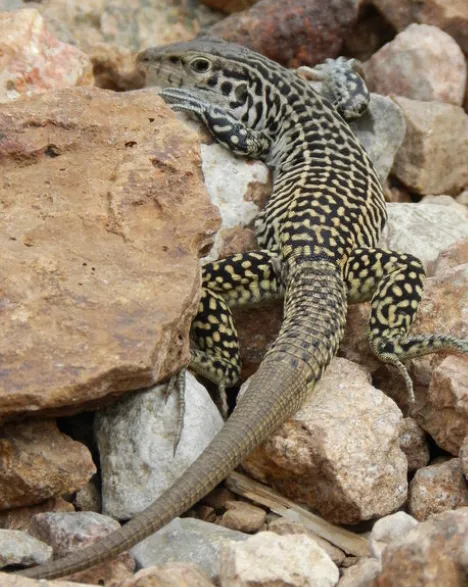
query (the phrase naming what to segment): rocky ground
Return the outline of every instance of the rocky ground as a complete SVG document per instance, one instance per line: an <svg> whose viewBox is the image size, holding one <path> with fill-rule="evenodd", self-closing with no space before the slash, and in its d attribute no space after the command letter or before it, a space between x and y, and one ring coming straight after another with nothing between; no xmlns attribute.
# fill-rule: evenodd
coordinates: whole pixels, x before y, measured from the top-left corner
<svg viewBox="0 0 468 587"><path fill-rule="evenodd" d="M290 67L312 66L338 54L359 58L372 96L370 111L351 125L375 161L388 198L389 220L381 245L418 255L429 273L413 333L444 332L468 339L468 3L464 0L290 0L206 0L206 6L192 1L44 0L40 3L0 0L0 275L0 569L37 564L98 540L156 499L200 453L223 423L207 389L189 374L185 425L176 456L172 454L177 422L176 398L165 399L165 381L188 361L188 331L197 306L200 285L199 262L255 247L253 220L268 197L272 181L263 163L235 159L195 124L170 110L134 69L134 56L143 47L184 39L206 32L245 44ZM367 347L368 303L350 307L345 338L314 396L290 421L243 463L242 472L233 475L192 510L117 559L72 577L77 583L119 587L167 586L460 587L468 585L468 357L440 354L409 361L417 402L411 406L399 374L377 362ZM281 324L281 303L235 311L242 344L244 382L255 371ZM0 586L77 585L66 581L39 582L0 572Z"/></svg>

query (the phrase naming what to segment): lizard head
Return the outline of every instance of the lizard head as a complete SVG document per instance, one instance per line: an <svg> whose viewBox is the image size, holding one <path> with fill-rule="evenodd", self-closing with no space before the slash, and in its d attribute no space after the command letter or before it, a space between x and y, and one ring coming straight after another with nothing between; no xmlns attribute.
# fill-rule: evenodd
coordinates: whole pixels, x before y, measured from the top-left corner
<svg viewBox="0 0 468 587"><path fill-rule="evenodd" d="M242 57L247 53L246 49L240 46L215 39L199 39L195 41L176 43L164 46L153 47L140 52L137 57L137 66L147 74L147 85L155 85L163 87L193 87L219 93L221 89L218 85L223 83L222 77L232 78L231 87L249 81L247 69L242 61ZM225 94L228 87L226 84L223 89Z"/></svg>

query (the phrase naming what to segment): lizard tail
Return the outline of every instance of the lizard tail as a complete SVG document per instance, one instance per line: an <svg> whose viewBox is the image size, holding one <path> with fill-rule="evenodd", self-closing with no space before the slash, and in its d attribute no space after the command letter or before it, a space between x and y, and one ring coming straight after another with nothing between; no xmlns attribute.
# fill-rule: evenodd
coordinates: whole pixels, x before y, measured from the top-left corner
<svg viewBox="0 0 468 587"><path fill-rule="evenodd" d="M208 447L177 481L150 506L122 527L95 544L53 562L18 572L23 576L35 578L53 579L85 569L109 559L130 548L187 510L216 486L248 455L298 410L337 350L343 332L346 312L346 292L339 270L329 262L304 263L289 275L285 303L285 318L278 338L264 359L230 418Z"/></svg>

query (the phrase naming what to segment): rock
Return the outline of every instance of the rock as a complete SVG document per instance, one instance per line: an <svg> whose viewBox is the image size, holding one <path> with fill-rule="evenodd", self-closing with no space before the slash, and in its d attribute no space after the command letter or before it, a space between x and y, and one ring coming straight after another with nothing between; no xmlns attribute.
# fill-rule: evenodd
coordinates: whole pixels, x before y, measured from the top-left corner
<svg viewBox="0 0 468 587"><path fill-rule="evenodd" d="M221 568L221 584L231 587L282 585L306 587L332 587L337 584L339 577L339 570L327 554L309 537L303 534L282 536L269 532L261 532L242 543L228 543L223 550Z"/></svg>
<svg viewBox="0 0 468 587"><path fill-rule="evenodd" d="M424 431L420 428L415 420L410 417L402 419L400 430L400 448L405 453L408 463L408 471L414 471L425 466L429 463L430 456L429 452L429 448Z"/></svg>
<svg viewBox="0 0 468 587"><path fill-rule="evenodd" d="M383 570L375 580L371 583L369 587L430 587L434 586L453 587L464 587L466 583L466 574L460 563L464 546L468 539L468 508L463 508L455 511L445 512L419 524L404 536L388 545L383 554L382 558Z"/></svg>
<svg viewBox="0 0 468 587"><path fill-rule="evenodd" d="M418 525L418 521L407 513L400 511L377 520L372 529L370 537L370 546L372 555L380 562L382 558L382 554L387 546L389 544L405 536L412 529Z"/></svg>
<svg viewBox="0 0 468 587"><path fill-rule="evenodd" d="M468 505L468 488L462 473L460 459L454 458L447 461L432 464L417 471L410 484L408 507L409 512L419 521L424 521L438 513L463 507Z"/></svg>
<svg viewBox="0 0 468 587"><path fill-rule="evenodd" d="M85 484L96 471L90 452L84 445L73 440L61 432L53 420L42 420L8 424L0 429L0 509L36 504L51 497L74 491Z"/></svg>
<svg viewBox="0 0 468 587"><path fill-rule="evenodd" d="M225 487L221 485L219 485L205 496L201 501L204 504L218 511L226 508L226 502L230 501L234 501L236 498L235 494Z"/></svg>
<svg viewBox="0 0 468 587"><path fill-rule="evenodd" d="M77 48L59 41L48 31L43 19L36 9L26 9L13 12L0 12L0 71L2 72L0 82L0 103L17 99L21 96L35 94L61 88L77 86L93 86L92 66L88 57Z"/></svg>
<svg viewBox="0 0 468 587"><path fill-rule="evenodd" d="M373 3L391 24L398 30L402 30L413 22L434 25L450 34L457 42L465 53L468 54L468 6L464 0L426 0L422 2L418 0L372 0Z"/></svg>
<svg viewBox="0 0 468 587"><path fill-rule="evenodd" d="M371 3L366 0L359 3L359 17L351 32L346 36L344 44L344 54L357 59L362 62L368 59L381 47L395 36L395 30L390 24L376 9Z"/></svg>
<svg viewBox="0 0 468 587"><path fill-rule="evenodd" d="M396 156L393 172L402 183L418 194L455 194L468 185L468 167L466 163L468 156L468 116L461 107L439 102L423 102L399 96L393 98L401 108L406 120L407 132L402 146Z"/></svg>
<svg viewBox="0 0 468 587"><path fill-rule="evenodd" d="M41 13L52 33L63 41L77 45L87 53L92 54L94 45L105 42L137 51L141 48L179 41L189 40L195 37L199 30L217 22L222 16L202 4L194 6L183 6L179 4L169 4L161 0L146 4L142 2L129 3L122 0L69 0L65 3L54 0L44 0L34 5ZM20 8L25 4L13 0Z"/></svg>
<svg viewBox="0 0 468 587"><path fill-rule="evenodd" d="M328 520L338 524L352 524L392 512L405 502L407 487L407 461L399 446L399 431L402 413L393 402L369 383L369 375L360 367L344 359L335 358L316 388L315 394L304 405L293 418L279 429L276 434L243 462L244 468L257 479L272 485L283 495L312 507Z"/></svg>
<svg viewBox="0 0 468 587"><path fill-rule="evenodd" d="M76 512L72 513L45 513L35 515L31 522L31 534L52 546L55 556L62 557L72 552L93 544L120 527L118 522L109 517L93 512ZM134 560L128 552L123 552L115 558L69 576L78 582L89 583L97 585L106 585L113 581L117 584L125 579L131 577L134 569Z"/></svg>
<svg viewBox="0 0 468 587"><path fill-rule="evenodd" d="M185 398L186 402L182 435L174 457L173 453L178 421L177 394L173 393L166 401L165 394L166 388L165 384L131 396L97 415L96 433L101 463L103 512L119 519L128 519L140 512L154 501L181 476L188 467L200 454L223 425L223 420L205 388L199 383L191 373L187 373Z"/></svg>
<svg viewBox="0 0 468 587"><path fill-rule="evenodd" d="M404 96L414 100L446 102L460 106L463 102L467 75L467 67L463 53L451 36L434 26L412 24L379 50L362 67L369 90L380 94Z"/></svg>
<svg viewBox="0 0 468 587"><path fill-rule="evenodd" d="M405 119L399 107L389 98L375 94L371 94L368 110L357 119L351 122L350 126L368 153L376 168L380 181L384 183L393 165L395 157L404 140L406 127Z"/></svg>
<svg viewBox="0 0 468 587"><path fill-rule="evenodd" d="M146 567L165 564L169 562L180 561L195 563L214 580L219 575L220 565L220 555L223 545L232 541L242 541L247 539L248 535L213 524L190 518L176 518L160 530L141 542L131 550L139 566Z"/></svg>
<svg viewBox="0 0 468 587"><path fill-rule="evenodd" d="M88 511L101 512L102 508L101 497L101 493L95 482L91 481L90 482L78 490L73 501L78 511Z"/></svg>
<svg viewBox="0 0 468 587"><path fill-rule="evenodd" d="M202 144L201 149L203 174L205 179L205 184L212 203L218 207L222 218L222 227L216 236L214 245L210 253L205 259L207 261L219 258L223 249L231 237L232 229L252 225L271 192L268 167L260 161L248 161L244 159L234 157L228 150L217 144Z"/></svg>
<svg viewBox="0 0 468 587"><path fill-rule="evenodd" d="M34 96L6 104L0 109L0 168L4 180L0 189L3 211L0 221L3 335L0 339L0 355L2 363L2 393L0 397L0 419L19 414L62 408L69 413L100 406L108 393L114 398L125 391L148 387L177 371L188 359L188 331L197 308L200 277L198 257L206 250L218 225L218 215L207 196L201 175L198 140L150 90L117 94L105 91L75 88Z"/></svg>
<svg viewBox="0 0 468 587"><path fill-rule="evenodd" d="M32 517L37 513L50 512L71 512L75 511L73 505L61 498L50 498L36 505L21 507L17 507L0 512L0 529L19 530L29 532L30 525Z"/></svg>
<svg viewBox="0 0 468 587"><path fill-rule="evenodd" d="M227 510L220 519L220 524L225 527L247 533L251 533L258 532L264 526L266 518L266 513L263 509L242 501L230 501L225 503Z"/></svg>
<svg viewBox="0 0 468 587"><path fill-rule="evenodd" d="M238 12L249 8L255 4L259 0L203 0L203 3L210 7L221 11L229 14L234 12Z"/></svg>
<svg viewBox="0 0 468 587"><path fill-rule="evenodd" d="M460 214L468 219L468 208L465 206L457 202L457 201L454 197L446 195L427 195L422 198L421 203L435 205L450 206Z"/></svg>
<svg viewBox="0 0 468 587"><path fill-rule="evenodd" d="M72 581L65 581L57 580L52 583L47 582L44 580L39 580L29 579L22 576L5 573L0 572L0 584L4 587L76 587L90 587L90 584L79 583Z"/></svg>
<svg viewBox="0 0 468 587"><path fill-rule="evenodd" d="M39 540L19 530L0 530L0 569L12 565L17 565L30 566L44 563L52 557L52 548Z"/></svg>
<svg viewBox="0 0 468 587"><path fill-rule="evenodd" d="M195 564L173 562L162 566L143 569L137 573L130 579L123 583L120 587L214 587L214 585L208 578L204 572Z"/></svg>
<svg viewBox="0 0 468 587"><path fill-rule="evenodd" d="M468 190L465 190L456 197L456 201L466 207L468 207ZM465 109L466 110L467 110L466 106ZM467 86L468 88L468 83Z"/></svg>
<svg viewBox="0 0 468 587"><path fill-rule="evenodd" d="M247 46L288 67L297 67L301 65L314 65L320 63L329 57L337 56L342 46L344 38L356 21L359 3L355 0L339 0L331 4L323 0L291 0L287 3L277 0L260 0L250 9L227 17L209 29L209 34L218 37Z"/></svg>
<svg viewBox="0 0 468 587"><path fill-rule="evenodd" d="M468 482L468 436L466 436L460 448L459 455L461 468L466 481Z"/></svg>
<svg viewBox="0 0 468 587"><path fill-rule="evenodd" d="M468 434L468 406L466 400L467 390L468 360L466 356L450 356L444 359L432 372L432 377L428 391L424 398L424 403L418 407L414 415L421 427L432 436L440 447L454 455L458 455L459 450L464 439Z"/></svg>
<svg viewBox="0 0 468 587"><path fill-rule="evenodd" d="M338 584L338 587L368 587L370 583L378 574L381 569L380 562L374 559L365 557L360 559L352 566L343 570L343 574Z"/></svg>
<svg viewBox="0 0 468 587"><path fill-rule="evenodd" d="M90 58L92 63L95 82L96 86L104 89L108 89L116 91L128 91L142 88L144 85L144 75L136 68L135 52L121 46L108 43L97 43L89 49Z"/></svg>
<svg viewBox="0 0 468 587"><path fill-rule="evenodd" d="M420 204L388 203L387 207L388 213L388 221L380 240L379 246L390 249L413 254L421 260L427 268L435 261L441 252L463 239L468 238L468 220L455 209L449 206L436 206L432 204Z"/></svg>
<svg viewBox="0 0 468 587"><path fill-rule="evenodd" d="M345 557L344 552L326 540L322 538L300 523L284 518L279 518L268 523L268 531L281 535L305 534L311 538L325 551L335 564L341 565Z"/></svg>
<svg viewBox="0 0 468 587"><path fill-rule="evenodd" d="M452 269L458 265L460 265L468 263L468 239L457 241L457 242L442 251L434 262L429 267L431 276L435 274L441 275L446 271Z"/></svg>

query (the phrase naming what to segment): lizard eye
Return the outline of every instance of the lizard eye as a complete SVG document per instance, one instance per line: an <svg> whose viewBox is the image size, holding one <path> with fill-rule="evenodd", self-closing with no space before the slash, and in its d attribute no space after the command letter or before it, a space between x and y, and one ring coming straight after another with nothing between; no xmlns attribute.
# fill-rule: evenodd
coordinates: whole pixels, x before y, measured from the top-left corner
<svg viewBox="0 0 468 587"><path fill-rule="evenodd" d="M192 61L191 60L190 66L193 71L197 73L204 73L208 71L211 67L211 62L204 58L197 58Z"/></svg>

